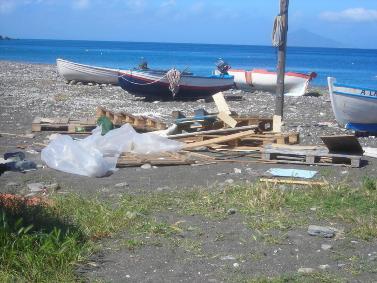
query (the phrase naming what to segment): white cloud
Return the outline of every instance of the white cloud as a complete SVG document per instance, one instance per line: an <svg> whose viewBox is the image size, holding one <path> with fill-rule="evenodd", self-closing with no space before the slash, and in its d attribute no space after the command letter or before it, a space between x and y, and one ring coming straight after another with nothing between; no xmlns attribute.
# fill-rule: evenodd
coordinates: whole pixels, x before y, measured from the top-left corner
<svg viewBox="0 0 377 283"><path fill-rule="evenodd" d="M73 6L75 9L79 9L79 10L88 8L90 4L90 1L88 0L74 0L73 2Z"/></svg>
<svg viewBox="0 0 377 283"><path fill-rule="evenodd" d="M205 8L205 4L202 2L197 2L193 4L192 4L190 8L190 11L195 14L199 14L203 12Z"/></svg>
<svg viewBox="0 0 377 283"><path fill-rule="evenodd" d="M377 21L377 10L374 10L362 8L351 8L341 11L338 12L328 11L323 12L320 14L320 18L327 21L338 22L372 22Z"/></svg>
<svg viewBox="0 0 377 283"><path fill-rule="evenodd" d="M137 13L143 12L146 6L146 4L144 0L128 0L127 3L127 5L130 11Z"/></svg>
<svg viewBox="0 0 377 283"><path fill-rule="evenodd" d="M161 3L161 7L175 7L176 5L176 0L167 0Z"/></svg>
<svg viewBox="0 0 377 283"><path fill-rule="evenodd" d="M16 1L8 0L0 0L0 13L3 14L9 13L14 9L16 5Z"/></svg>

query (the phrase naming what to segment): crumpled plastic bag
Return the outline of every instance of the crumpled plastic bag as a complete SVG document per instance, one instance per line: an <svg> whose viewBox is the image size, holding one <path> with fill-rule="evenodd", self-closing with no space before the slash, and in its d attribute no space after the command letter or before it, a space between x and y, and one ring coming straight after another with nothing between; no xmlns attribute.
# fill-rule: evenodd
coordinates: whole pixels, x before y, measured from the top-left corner
<svg viewBox="0 0 377 283"><path fill-rule="evenodd" d="M122 152L129 152L142 154L146 154L162 152L174 152L180 150L183 145L182 143L162 137L150 133L140 134L135 131L131 125L126 124L121 127L110 131L102 137L100 126L93 130L91 136L77 141L66 135L57 135L55 139L50 142L48 146L43 149L41 153L41 159L50 167L62 171L75 174L93 177L102 177L116 170L117 159Z"/></svg>

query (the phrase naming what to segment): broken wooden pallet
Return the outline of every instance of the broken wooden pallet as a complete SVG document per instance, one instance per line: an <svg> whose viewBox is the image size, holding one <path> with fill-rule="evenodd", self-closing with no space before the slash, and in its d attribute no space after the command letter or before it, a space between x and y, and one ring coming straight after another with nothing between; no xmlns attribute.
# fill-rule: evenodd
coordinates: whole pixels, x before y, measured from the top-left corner
<svg viewBox="0 0 377 283"><path fill-rule="evenodd" d="M36 117L32 123L32 132L50 131L64 133L87 134L91 132L96 126L96 118L82 119L60 118L46 118Z"/></svg>
<svg viewBox="0 0 377 283"><path fill-rule="evenodd" d="M183 165L192 164L196 161L187 153L179 153L163 152L165 153L147 154L124 153L118 158L117 167L121 167L140 166L144 164L159 165Z"/></svg>
<svg viewBox="0 0 377 283"><path fill-rule="evenodd" d="M299 141L299 133L267 133L260 134L252 133L246 136L237 137L231 140L227 140L221 141L217 144L225 145L229 149L244 147L253 147L251 148L260 147L263 145L274 143L281 144L297 144ZM224 137L224 135L210 135L201 135L197 136L185 137L176 139L187 144L201 142L209 140L216 138ZM224 150L225 148L223 145L222 147Z"/></svg>
<svg viewBox="0 0 377 283"><path fill-rule="evenodd" d="M320 146L303 146L281 145L272 144L270 145L264 145L262 152L262 160L271 160L275 161L279 163L298 164L314 165L327 166L346 166L357 167L357 168L361 166L361 155L338 154L330 153L326 147Z"/></svg>
<svg viewBox="0 0 377 283"><path fill-rule="evenodd" d="M142 130L148 131L163 130L167 128L166 124L155 119L150 117L142 116L137 116L124 112L116 112L108 110L102 107L97 107L96 114L97 119L102 116L107 116L114 125L119 126L128 123L132 125L135 128Z"/></svg>

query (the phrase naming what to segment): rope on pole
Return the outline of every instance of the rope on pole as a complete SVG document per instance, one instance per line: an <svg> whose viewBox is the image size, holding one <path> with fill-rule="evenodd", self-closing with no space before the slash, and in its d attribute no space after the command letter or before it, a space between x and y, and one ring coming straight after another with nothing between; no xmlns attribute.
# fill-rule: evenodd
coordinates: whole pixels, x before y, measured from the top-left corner
<svg viewBox="0 0 377 283"><path fill-rule="evenodd" d="M274 47L278 47L283 45L285 39L284 38L284 30L285 28L283 18L281 15L279 15L275 17L275 18L272 35L272 44Z"/></svg>

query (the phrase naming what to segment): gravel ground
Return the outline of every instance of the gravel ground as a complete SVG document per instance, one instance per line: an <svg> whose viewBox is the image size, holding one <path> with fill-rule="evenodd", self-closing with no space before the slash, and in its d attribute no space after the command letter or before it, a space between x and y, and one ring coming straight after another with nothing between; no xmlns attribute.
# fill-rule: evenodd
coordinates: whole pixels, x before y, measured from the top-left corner
<svg viewBox="0 0 377 283"><path fill-rule="evenodd" d="M48 133L37 133L33 139L21 136L30 133L32 119L37 116L82 118L94 116L97 105L118 111L154 116L168 123L172 122L171 111L182 110L188 114L199 108L203 108L210 112L216 112L215 102L195 101L148 102L132 96L116 86L80 85L69 85L57 75L55 66L0 61L0 132L21 135L13 136L1 134L0 141L0 153L17 149L16 145L23 145L26 149L27 158L41 164L40 155L32 150L39 148L33 143L44 142ZM15 172L6 172L0 176L0 192L27 193L26 184L38 182L59 183L62 192L75 192L85 195L98 195L106 198L117 197L125 192L135 194L153 191L174 191L196 186L219 186L227 183L248 182L258 179L268 168L277 167L319 170L318 176L331 180L359 183L364 175L376 176L376 160L366 158L368 164L359 169L331 167L326 168L318 167L254 164L239 164L223 163L197 167L185 166L161 167L153 169L129 168L122 169L107 178L90 178L68 174L45 168L23 174ZM234 260L220 260L215 257L208 261L199 257L190 257L181 250L147 246L131 254L128 250L108 251L94 259L101 267L80 270L89 278L101 278L107 282L123 282L127 279L131 282L221 282L221 278L234 270L233 266ZM290 241L295 243L291 246L266 246L247 240L247 247L262 255L263 260L257 263L252 260L241 266L242 273L249 274L275 275L284 272L296 271L299 266L338 265L330 256L314 252L324 241L307 236L303 230L290 231ZM348 132L336 126L328 94L326 88L311 88L309 97L285 97L285 122L284 127L286 131L299 131L302 144L320 144L320 135L343 134ZM214 254L242 254L246 247L237 244L247 231L242 224L242 220L236 216L227 223L206 222L195 217L186 220L203 227L207 249ZM273 114L274 104L274 96L264 92L248 93L236 91L227 93L230 109L240 114L257 115L268 117ZM376 242L351 249L344 248L345 254L364 254L376 249ZM221 245L212 244L213 233L222 233L227 237ZM372 147L377 147L377 140L371 137L360 139L361 144ZM372 275L367 274L364 279L352 280L347 282L375 282ZM330 244L346 246L346 242ZM230 98L235 96L242 96L242 100ZM118 185L127 182L125 186ZM306 257L309 252L312 256Z"/></svg>

